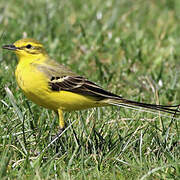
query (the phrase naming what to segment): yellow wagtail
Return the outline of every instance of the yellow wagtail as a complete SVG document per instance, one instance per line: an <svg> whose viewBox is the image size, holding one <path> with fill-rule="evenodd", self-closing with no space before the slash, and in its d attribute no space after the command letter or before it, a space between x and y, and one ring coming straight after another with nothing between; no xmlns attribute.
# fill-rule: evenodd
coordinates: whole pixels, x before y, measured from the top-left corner
<svg viewBox="0 0 180 180"><path fill-rule="evenodd" d="M96 107L112 105L122 106L129 107L138 107L165 112L172 114L180 115L180 111L178 109L179 105L173 106L167 106L137 102L125 99L117 95L107 91L103 89L99 86L83 77L81 77L62 65L59 64L48 56L42 44L37 41L33 39L26 38L17 41L11 45L6 45L2 48L14 51L17 56L18 60L18 64L16 68L15 74L17 82L19 86L23 91L27 98L39 105L57 112L59 117L59 125L62 131L64 129L65 125L63 117L63 111L68 111L79 110Z"/></svg>

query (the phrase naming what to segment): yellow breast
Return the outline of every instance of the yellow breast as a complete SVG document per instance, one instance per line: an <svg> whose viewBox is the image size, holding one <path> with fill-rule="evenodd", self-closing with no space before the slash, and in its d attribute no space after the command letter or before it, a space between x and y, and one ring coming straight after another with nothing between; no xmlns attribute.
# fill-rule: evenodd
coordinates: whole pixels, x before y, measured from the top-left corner
<svg viewBox="0 0 180 180"><path fill-rule="evenodd" d="M33 66L29 64L28 66L23 64L18 64L18 65L15 72L16 79L19 86L23 91L27 98L31 100L37 104L46 107L46 105L44 105L44 102L49 93L48 84L48 80L44 74L43 74L39 71Z"/></svg>

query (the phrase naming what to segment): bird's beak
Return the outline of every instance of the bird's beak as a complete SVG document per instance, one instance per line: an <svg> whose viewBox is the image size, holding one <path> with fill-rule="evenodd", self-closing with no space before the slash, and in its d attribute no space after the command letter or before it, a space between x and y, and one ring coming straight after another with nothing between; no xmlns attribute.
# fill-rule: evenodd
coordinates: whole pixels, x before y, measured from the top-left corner
<svg viewBox="0 0 180 180"><path fill-rule="evenodd" d="M14 45L5 45L1 47L4 49L13 50L17 50L18 48Z"/></svg>

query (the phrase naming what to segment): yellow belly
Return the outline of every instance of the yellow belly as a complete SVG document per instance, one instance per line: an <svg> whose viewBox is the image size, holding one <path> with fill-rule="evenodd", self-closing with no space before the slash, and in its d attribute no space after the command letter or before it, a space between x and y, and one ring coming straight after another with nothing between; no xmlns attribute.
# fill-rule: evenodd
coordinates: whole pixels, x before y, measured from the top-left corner
<svg viewBox="0 0 180 180"><path fill-rule="evenodd" d="M52 92L53 91L45 93L42 95L41 93L31 94L32 95L25 93L27 97L33 101L37 104L46 108L55 110L60 109L67 111L77 110L86 109L88 108L102 106L103 104L90 98L84 96L69 92L66 91Z"/></svg>
<svg viewBox="0 0 180 180"><path fill-rule="evenodd" d="M27 66L26 69L20 68L17 67L16 72L16 77L18 84L23 91L27 98L31 100L37 104L46 108L54 110L61 109L66 111L79 110L84 109L106 105L107 104L100 102L102 101L97 101L91 97L85 96L78 94L66 91L52 91L48 85L48 81L47 77L36 69L30 68L28 70Z"/></svg>

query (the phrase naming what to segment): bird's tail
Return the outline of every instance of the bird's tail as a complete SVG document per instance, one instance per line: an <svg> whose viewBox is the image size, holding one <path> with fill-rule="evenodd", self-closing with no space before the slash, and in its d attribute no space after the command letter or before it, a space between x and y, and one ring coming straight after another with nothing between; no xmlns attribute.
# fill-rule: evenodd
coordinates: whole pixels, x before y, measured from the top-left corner
<svg viewBox="0 0 180 180"><path fill-rule="evenodd" d="M170 114L179 116L180 114L180 105L169 106L163 105L150 104L146 103L138 102L130 100L124 99L125 98L121 98L117 99L107 99L106 102L108 104L119 106L121 106L127 108L138 110L141 109L139 108L144 109L141 111L152 112L158 112L156 111L164 112Z"/></svg>

